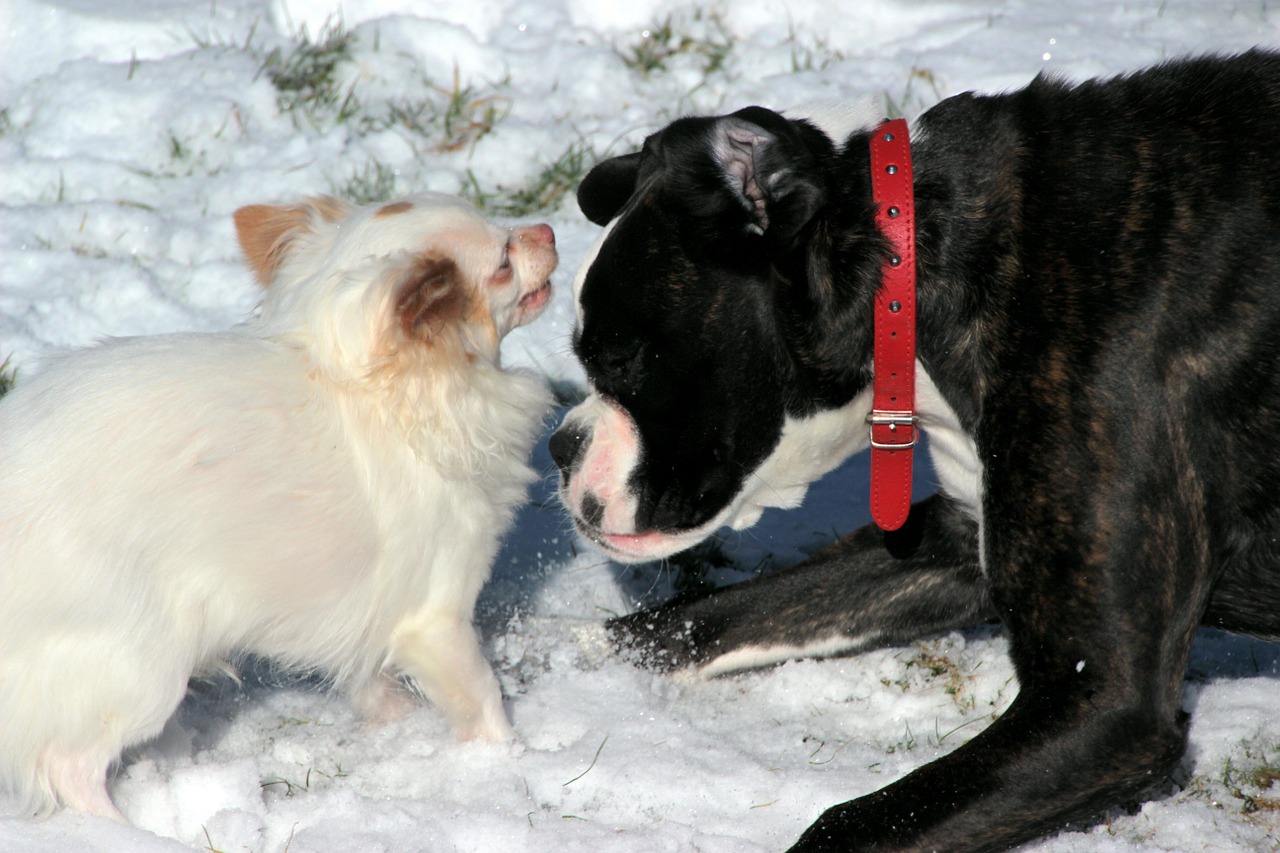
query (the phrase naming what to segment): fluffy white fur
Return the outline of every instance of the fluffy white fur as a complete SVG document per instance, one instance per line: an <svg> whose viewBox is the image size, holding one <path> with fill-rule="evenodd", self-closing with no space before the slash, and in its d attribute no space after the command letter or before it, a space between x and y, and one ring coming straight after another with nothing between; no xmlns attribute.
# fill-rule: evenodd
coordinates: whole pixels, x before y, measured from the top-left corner
<svg viewBox="0 0 1280 853"><path fill-rule="evenodd" d="M506 527L533 477L526 460L550 404L540 382L499 369L499 339L546 307L557 252L548 226L501 229L455 198L432 195L361 209L331 199L241 209L235 218L241 246L267 292L257 317L227 332L119 339L56 357L0 401L0 782L28 813L46 813L57 805L123 820L105 789L108 770L124 749L158 734L183 697L190 677L253 652L288 666L325 672L371 716L392 711L397 676L406 676L448 717L461 736L503 740L511 734L496 679L482 655L472 623L474 604Z"/></svg>

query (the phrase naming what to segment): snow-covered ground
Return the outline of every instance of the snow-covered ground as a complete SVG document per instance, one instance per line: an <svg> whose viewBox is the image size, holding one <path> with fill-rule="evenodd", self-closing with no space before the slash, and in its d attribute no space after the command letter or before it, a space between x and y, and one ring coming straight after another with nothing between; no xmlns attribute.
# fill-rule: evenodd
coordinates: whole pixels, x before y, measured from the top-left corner
<svg viewBox="0 0 1280 853"><path fill-rule="evenodd" d="M719 0L695 9L665 0L3 0L0 4L0 353L23 379L44 352L110 335L228 327L253 308L256 288L238 260L230 219L236 206L319 193L466 192L498 208L541 186L546 165L624 150L677 114L872 95L910 116L952 92L1018 87L1042 70L1074 77L1116 73L1182 54L1278 44L1280 12L1263 0L793 0ZM584 627L670 592L671 567L618 568L576 539L555 502L545 444L535 460L549 474L512 532L478 616L521 740L516 747L456 743L432 709L377 729L363 724L338 696L270 674L198 685L162 738L129 756L111 791L138 829L64 813L42 823L0 818L0 851L61 851L349 851L767 851L783 849L827 805L873 790L974 735L1016 692L1000 633L986 629L840 660L808 661L708 682L651 675L583 641ZM1280 647L1207 632L1196 645L1184 704L1196 715L1181 784L1132 814L1116 812L1103 825L1033 845L1041 851L1251 851L1280 849L1280 788L1257 787L1280 761ZM857 459L818 484L803 509L769 514L758 528L723 539L721 581L789 562L866 519L864 462ZM564 262L555 303L542 319L508 339L505 360L570 384L581 379L568 347L573 315L566 283L594 232L568 198L536 216L556 226ZM288 88L300 45L346 41L329 89Z"/></svg>

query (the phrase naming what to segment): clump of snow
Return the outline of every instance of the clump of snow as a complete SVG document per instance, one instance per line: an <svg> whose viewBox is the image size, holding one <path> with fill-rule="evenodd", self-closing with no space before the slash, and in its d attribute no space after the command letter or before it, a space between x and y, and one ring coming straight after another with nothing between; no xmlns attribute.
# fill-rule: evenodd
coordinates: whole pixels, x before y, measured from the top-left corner
<svg viewBox="0 0 1280 853"><path fill-rule="evenodd" d="M1116 73L1189 52L1230 51L1277 43L1276 11L1264 2L1037 0L987 4L938 0L859 0L834 7L825 0L723 0L697 8L670 0L612 3L572 0L5 0L0 6L0 351L24 376L46 352L108 336L229 327L254 308L258 292L237 256L230 215L239 205L359 189L466 191L501 203L578 145L600 155L630 150L646 133L679 114L874 96L891 112L913 115L949 93L1018 87L1042 71L1076 77ZM650 674L611 654L599 638L600 620L671 592L669 568L614 566L576 537L555 502L552 466L543 446L535 461L547 474L507 541L477 615L521 741L513 745L458 744L432 709L374 728L317 683L291 681L265 668L245 680L198 683L162 737L127 757L111 791L136 828L64 813L42 823L0 818L0 849L28 851L410 851L774 851L785 848L826 806L875 789L976 735L1016 694L1003 636L990 628L843 659L801 662L707 682ZM1032 845L1042 851L1254 851L1278 846L1277 791L1250 787L1250 769L1280 764L1280 648L1206 631L1194 651L1185 704L1195 715L1182 783L1134 814ZM721 580L748 576L754 568L790 564L866 519L864 462L856 459L815 486L802 510L769 513L755 529L724 536ZM572 269L596 234L569 197L536 217L555 226L564 262L554 303L539 322L510 335L505 360L570 385L582 379L570 352ZM348 55L335 67L337 104L286 111L267 66L336 30L349 37ZM442 113L460 107L447 137Z"/></svg>

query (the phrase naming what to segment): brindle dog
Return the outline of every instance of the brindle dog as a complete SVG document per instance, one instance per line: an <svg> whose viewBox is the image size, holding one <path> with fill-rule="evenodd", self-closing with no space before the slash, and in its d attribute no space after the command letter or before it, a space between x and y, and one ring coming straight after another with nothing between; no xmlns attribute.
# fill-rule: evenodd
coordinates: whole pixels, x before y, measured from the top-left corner
<svg viewBox="0 0 1280 853"><path fill-rule="evenodd" d="M1280 57L1254 53L1171 62L1136 74L1075 85L1043 78L1007 95L950 97L919 118L912 131L917 225L919 406L943 487L892 534L865 527L802 565L695 600L681 599L611 623L618 642L648 650L655 665L715 672L805 653L859 650L998 618L1008 637L1021 691L1005 713L972 741L877 792L827 809L793 851L980 851L1006 849L1140 796L1178 764L1188 736L1181 695L1189 645L1199 624L1280 639L1280 452L1268 443L1280 432ZM619 559L650 559L689 545L723 524L749 526L765 503L796 503L806 482L863 446L872 354L872 305L889 245L874 225L866 125L857 128L749 108L731 116L680 119L647 139L641 151L599 164L580 187L580 206L606 229L577 282L580 320L574 343L593 388L552 440L566 501L582 530Z"/></svg>

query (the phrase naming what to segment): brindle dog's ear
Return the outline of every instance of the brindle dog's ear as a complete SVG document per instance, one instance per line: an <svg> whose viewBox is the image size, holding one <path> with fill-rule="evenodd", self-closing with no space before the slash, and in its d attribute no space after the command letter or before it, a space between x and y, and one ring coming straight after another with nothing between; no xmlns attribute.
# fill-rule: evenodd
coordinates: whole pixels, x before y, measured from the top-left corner
<svg viewBox="0 0 1280 853"><path fill-rule="evenodd" d="M718 120L711 132L711 153L747 215L746 232L768 238L776 246L789 250L796 235L813 217L825 202L826 192L812 154L787 120L778 114L763 108L751 107Z"/></svg>
<svg viewBox="0 0 1280 853"><path fill-rule="evenodd" d="M634 192L636 184L640 154L636 152L602 161L590 170L577 189L577 201L584 215L595 224L603 226L614 218Z"/></svg>

